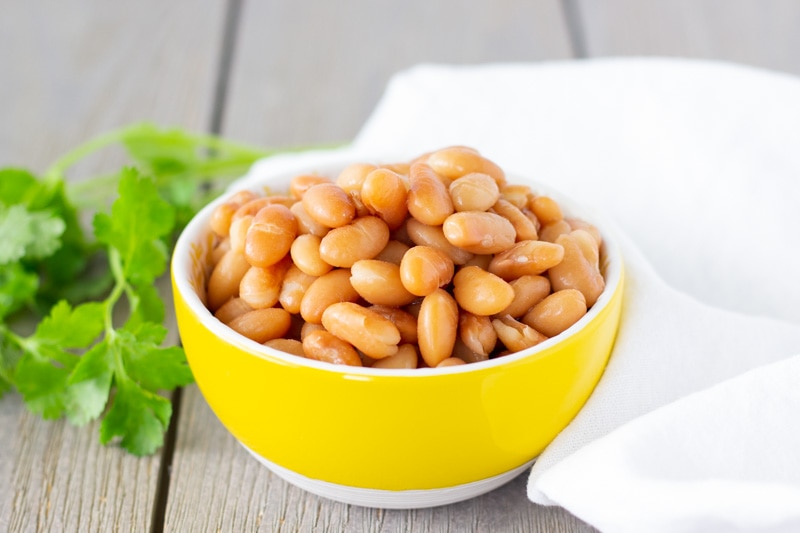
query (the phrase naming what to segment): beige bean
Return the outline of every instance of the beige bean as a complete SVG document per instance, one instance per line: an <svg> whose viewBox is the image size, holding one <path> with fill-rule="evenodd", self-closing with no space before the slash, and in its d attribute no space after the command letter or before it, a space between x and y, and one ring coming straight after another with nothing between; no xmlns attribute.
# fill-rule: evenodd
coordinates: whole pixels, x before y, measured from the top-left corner
<svg viewBox="0 0 800 533"><path fill-rule="evenodd" d="M486 211L496 203L500 196L499 189L496 182L491 176L481 173L471 173L454 180L450 185L449 190L455 211Z"/></svg>
<svg viewBox="0 0 800 533"><path fill-rule="evenodd" d="M340 187L348 193L356 192L360 193L365 179L368 174L377 168L375 165L364 163L354 163L345 167L338 175L335 182Z"/></svg>
<svg viewBox="0 0 800 533"><path fill-rule="evenodd" d="M574 237L584 256L591 265L599 271L599 263L600 255L597 241L588 231L581 229L577 229L569 233Z"/></svg>
<svg viewBox="0 0 800 533"><path fill-rule="evenodd" d="M231 249L237 252L244 254L246 242L247 233L252 223L254 216L252 215L245 215L233 219L230 225L229 234Z"/></svg>
<svg viewBox="0 0 800 533"><path fill-rule="evenodd" d="M510 305L503 310L500 314L509 315L515 318L521 317L535 305L545 298L551 291L550 283L547 277L539 275L524 275L509 282L514 292L514 299Z"/></svg>
<svg viewBox="0 0 800 533"><path fill-rule="evenodd" d="M488 355L484 355L473 351L468 347L465 344L460 338L457 338L453 348L452 355L461 359L467 363L473 363L488 360Z"/></svg>
<svg viewBox="0 0 800 533"><path fill-rule="evenodd" d="M287 207L279 204L274 204L263 207L256 215L247 231L245 240L244 253L250 264L259 267L266 267L274 264L281 260L288 253L297 234L297 223L295 217Z"/></svg>
<svg viewBox="0 0 800 533"><path fill-rule="evenodd" d="M326 177L312 174L310 175L299 175L294 177L290 180L289 191L292 197L297 200L301 200L305 194L307 190L316 185L323 184L327 184L332 182Z"/></svg>
<svg viewBox="0 0 800 533"><path fill-rule="evenodd" d="M533 212L543 225L545 225L553 223L563 219L563 213L558 203L550 197L542 195L534 196L527 206L533 211Z"/></svg>
<svg viewBox="0 0 800 533"><path fill-rule="evenodd" d="M490 254L473 254L471 258L465 263L461 266L476 266L484 270L488 270L490 263L494 256Z"/></svg>
<svg viewBox="0 0 800 533"><path fill-rule="evenodd" d="M321 183L312 186L306 190L302 197L302 204L305 210L312 219L318 223L331 228L338 228L348 224L355 218L355 206L349 194L335 184L331 183Z"/></svg>
<svg viewBox="0 0 800 533"><path fill-rule="evenodd" d="M372 215L373 214L370 210L364 203L359 192L348 192L355 207L355 218Z"/></svg>
<svg viewBox="0 0 800 533"><path fill-rule="evenodd" d="M540 240L555 243L557 239L560 235L569 233L573 230L564 219L543 225L540 230L539 235Z"/></svg>
<svg viewBox="0 0 800 533"><path fill-rule="evenodd" d="M378 359L390 356L396 353L401 339L398 329L392 322L374 311L352 302L341 302L330 305L323 313L321 319L324 327L331 333L343 340L348 342L371 358Z"/></svg>
<svg viewBox="0 0 800 533"><path fill-rule="evenodd" d="M394 323L393 324L397 327L401 337L401 343L408 343L415 344L418 342L417 327L417 318L412 314L397 307L393 307L380 305L373 305L368 308Z"/></svg>
<svg viewBox="0 0 800 533"><path fill-rule="evenodd" d="M384 248L374 259L388 262L399 265L402 260L402 258L410 248L409 246L397 240L390 240Z"/></svg>
<svg viewBox="0 0 800 533"><path fill-rule="evenodd" d="M260 210L269 205L282 205L289 207L294 204L294 200L285 196L275 195L263 197L255 197L240 206L233 215L232 222L240 218L247 216L255 216Z"/></svg>
<svg viewBox="0 0 800 533"><path fill-rule="evenodd" d="M515 243L516 235L513 225L506 219L496 214L488 212L461 212L448 216L443 225L443 231L445 236L450 243L469 252L477 254L497 254L510 248Z"/></svg>
<svg viewBox="0 0 800 533"><path fill-rule="evenodd" d="M227 202L219 205L213 212L210 221L210 227L215 234L221 237L225 237L229 234L230 226L233 215L240 205L232 202Z"/></svg>
<svg viewBox="0 0 800 533"><path fill-rule="evenodd" d="M212 252L211 259L211 265L212 267L217 264L226 253L231 250L230 238L223 238L214 248Z"/></svg>
<svg viewBox="0 0 800 533"><path fill-rule="evenodd" d="M390 232L385 222L376 216L367 216L356 219L350 224L333 229L321 240L319 249L321 258L327 263L337 267L349 268L357 261L364 259L372 259L385 248L389 240Z"/></svg>
<svg viewBox="0 0 800 533"><path fill-rule="evenodd" d="M418 354L416 348L411 344L402 344L398 347L398 351L393 355L376 361L372 364L372 368L397 369L416 369L418 365Z"/></svg>
<svg viewBox="0 0 800 533"><path fill-rule="evenodd" d="M296 314L300 312L301 304L303 297L311 285L317 278L304 272L298 268L296 264L292 264L287 271L283 278L279 295L278 300L282 307L292 314Z"/></svg>
<svg viewBox="0 0 800 533"><path fill-rule="evenodd" d="M235 318L254 309L242 299L235 296L223 304L214 314L217 319L226 324Z"/></svg>
<svg viewBox="0 0 800 533"><path fill-rule="evenodd" d="M531 240L538 240L538 234L536 226L529 217L524 214L521 210L511 203L503 199L499 199L492 207L493 212L509 220L513 227L516 233L516 241Z"/></svg>
<svg viewBox="0 0 800 533"><path fill-rule="evenodd" d="M454 146L442 149L432 153L426 159L427 163L436 173L449 179L454 180L467 174L477 172L490 175L500 185L505 184L505 174L499 166L482 156L476 151L470 148Z"/></svg>
<svg viewBox="0 0 800 533"><path fill-rule="evenodd" d="M325 330L318 330L310 333L303 339L302 344L303 350L307 358L334 364L353 366L363 366L360 357L353 346Z"/></svg>
<svg viewBox="0 0 800 533"><path fill-rule="evenodd" d="M492 320L492 324L496 331L499 340L512 352L517 352L534 346L544 341L547 337L526 324L522 323L507 315L504 315Z"/></svg>
<svg viewBox="0 0 800 533"><path fill-rule="evenodd" d="M228 323L228 326L238 333L258 343L263 343L269 340L284 336L290 327L291 321L289 313L280 308L268 308L264 309L256 309L238 316Z"/></svg>
<svg viewBox="0 0 800 533"><path fill-rule="evenodd" d="M418 340L421 357L428 366L432 367L451 356L457 336L458 318L458 306L454 298L445 289L438 289L423 298L418 319Z"/></svg>
<svg viewBox="0 0 800 533"><path fill-rule="evenodd" d="M275 306L278 302L282 284L285 275L292 262L285 260L265 268L257 267L251 267L244 275L241 280L239 288L239 294L242 299L255 309L261 309Z"/></svg>
<svg viewBox="0 0 800 533"><path fill-rule="evenodd" d="M305 321L317 324L321 323L322 314L327 307L338 302L356 302L360 297L350 283L350 269L335 269L316 279L308 288L301 302L300 313Z"/></svg>
<svg viewBox="0 0 800 533"><path fill-rule="evenodd" d="M411 218L406 221L406 230L409 238L414 244L436 248L448 255L456 265L462 265L471 259L475 255L450 243L445 236L443 231L442 226L430 226Z"/></svg>
<svg viewBox="0 0 800 533"><path fill-rule="evenodd" d="M459 324L458 328L459 338L464 345L471 352L485 358L494 350L497 340L497 335L492 325L491 319L487 316L481 316L462 310L459 315Z"/></svg>
<svg viewBox="0 0 800 533"><path fill-rule="evenodd" d="M527 207L530 200L533 196L530 187L526 185L516 184L509 184L501 188L501 198L505 200L520 209Z"/></svg>
<svg viewBox="0 0 800 533"><path fill-rule="evenodd" d="M298 235L291 245L290 251L290 255L294 263L300 270L309 275L319 277L334 268L321 257L320 248L322 238L312 234Z"/></svg>
<svg viewBox="0 0 800 533"><path fill-rule="evenodd" d="M564 251L560 245L541 241L522 241L514 245L510 249L495 256L490 263L489 268L490 272L508 281L515 279L524 275L538 275L560 263L564 256Z"/></svg>
<svg viewBox="0 0 800 533"><path fill-rule="evenodd" d="M290 211L294 214L298 225L298 234L312 234L321 237L325 236L330 229L330 228L317 222L308 214L303 206L302 202L297 202L290 207Z"/></svg>
<svg viewBox="0 0 800 533"><path fill-rule="evenodd" d="M402 260L399 268L401 281L404 287L411 293L418 296L425 296L450 282L454 273L454 265L452 260L443 252L435 248L426 246L415 246L408 250Z"/></svg>
<svg viewBox="0 0 800 533"><path fill-rule="evenodd" d="M461 308L473 314L486 316L498 313L510 305L514 298L514 291L511 285L498 276L477 267L462 267L455 275L453 279L453 295Z"/></svg>
<svg viewBox="0 0 800 533"><path fill-rule="evenodd" d="M435 174L431 167L424 163L416 163L411 166L409 175L410 187L407 198L408 212L413 218L425 224L434 226L442 224L446 218L454 212L454 206L448 189Z"/></svg>
<svg viewBox="0 0 800 533"><path fill-rule="evenodd" d="M392 306L402 306L410 303L418 297L411 293L404 287L400 275L400 267L392 263L376 260L360 260L352 265L350 283L361 297L372 304Z"/></svg>
<svg viewBox="0 0 800 533"><path fill-rule="evenodd" d="M324 327L321 323L317 323L317 324L309 322L303 322L300 331L299 339L302 341L310 334L315 331L326 331Z"/></svg>
<svg viewBox="0 0 800 533"><path fill-rule="evenodd" d="M250 265L242 253L231 250L224 255L213 269L209 278L207 289L207 302L209 309L213 312L220 308L226 302L239 294L239 286L242 278L249 269Z"/></svg>
<svg viewBox="0 0 800 533"><path fill-rule="evenodd" d="M436 365L436 368L440 368L447 367L464 365L465 361L459 358L455 357L450 357L445 359Z"/></svg>
<svg viewBox="0 0 800 533"><path fill-rule="evenodd" d="M564 248L564 257L560 263L549 270L548 274L553 290L558 291L566 289L576 289L583 293L588 308L593 305L603 291L605 286L604 278L597 268L588 261L584 255L574 236L566 234L558 237L556 242Z"/></svg>
<svg viewBox="0 0 800 533"><path fill-rule="evenodd" d="M410 171L410 167L411 163L407 162L397 162L393 163L385 163L380 165L380 168L385 168L394 172L402 176L408 176Z"/></svg>
<svg viewBox="0 0 800 533"><path fill-rule="evenodd" d="M561 333L570 327L583 317L587 311L586 300L580 291L573 289L566 289L552 293L536 305L523 317L522 322L532 327L543 334L552 337Z"/></svg>
<svg viewBox="0 0 800 533"><path fill-rule="evenodd" d="M598 248L602 246L603 240L599 229L594 225L579 218L568 217L564 220L568 223L572 230L582 229L590 233L597 243Z"/></svg>
<svg viewBox="0 0 800 533"><path fill-rule="evenodd" d="M370 212L385 221L390 230L398 228L405 220L408 213L408 193L405 181L400 175L388 169L379 168L369 173L364 180L360 195L361 199L366 207Z"/></svg>
<svg viewBox="0 0 800 533"><path fill-rule="evenodd" d="M283 352L302 357L306 357L303 349L302 342L295 339L276 338L267 341L263 344L268 347Z"/></svg>

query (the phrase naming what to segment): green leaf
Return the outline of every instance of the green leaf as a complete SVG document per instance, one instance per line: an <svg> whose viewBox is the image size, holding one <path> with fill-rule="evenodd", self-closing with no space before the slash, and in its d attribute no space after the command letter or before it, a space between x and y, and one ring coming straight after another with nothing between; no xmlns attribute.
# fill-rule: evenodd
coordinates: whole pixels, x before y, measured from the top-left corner
<svg viewBox="0 0 800 533"><path fill-rule="evenodd" d="M4 235L0 243L0 264L6 264L26 258L38 259L46 257L54 253L59 247L61 243L59 238L64 231L66 226L64 221L51 213L40 211L29 211L24 206L17 204L10 207L0 206L0 235Z"/></svg>
<svg viewBox="0 0 800 533"><path fill-rule="evenodd" d="M69 376L65 398L65 408L68 419L75 425L83 425L101 415L108 401L113 374L113 355L109 348L108 343L104 341L97 344L84 354Z"/></svg>
<svg viewBox="0 0 800 533"><path fill-rule="evenodd" d="M0 265L0 319L5 318L21 308L34 298L38 287L38 277L36 274L26 271L20 263L10 263L5 265Z"/></svg>
<svg viewBox="0 0 800 533"><path fill-rule="evenodd" d="M39 414L46 419L57 419L63 414L64 406L64 396L69 372L65 367L55 365L50 361L36 356L27 351L17 363L14 375L17 390L20 392L27 407L31 412Z"/></svg>
<svg viewBox="0 0 800 533"><path fill-rule="evenodd" d="M167 429L172 412L172 407L170 401L140 387L135 383L127 379L118 379L116 383L116 393L111 408L103 420L100 430L100 442L106 444L116 437L121 437L121 446L134 455L142 456L151 454L163 444L164 433Z"/></svg>
<svg viewBox="0 0 800 533"><path fill-rule="evenodd" d="M128 321L128 327L132 328L146 322L156 323L160 324L164 321L165 313L164 303L157 289L154 285L139 286L134 288L135 300L131 315Z"/></svg>
<svg viewBox="0 0 800 533"><path fill-rule="evenodd" d="M101 302L90 302L79 305L73 309L67 302L62 300L52 308L50 314L40 322L33 337L41 345L50 345L60 348L85 348L98 338L104 328L104 322L105 304Z"/></svg>
<svg viewBox="0 0 800 533"><path fill-rule="evenodd" d="M159 346L168 332L162 325L147 323L142 325L134 332L122 329L119 333L119 337L122 342L122 353L127 375L141 386L151 391L168 390L191 383L193 379L183 349L177 346L164 348Z"/></svg>
<svg viewBox="0 0 800 533"><path fill-rule="evenodd" d="M40 187L40 183L35 176L26 170L15 168L5 168L0 170L0 202L6 205L21 204L28 206L28 203L34 195L36 190Z"/></svg>

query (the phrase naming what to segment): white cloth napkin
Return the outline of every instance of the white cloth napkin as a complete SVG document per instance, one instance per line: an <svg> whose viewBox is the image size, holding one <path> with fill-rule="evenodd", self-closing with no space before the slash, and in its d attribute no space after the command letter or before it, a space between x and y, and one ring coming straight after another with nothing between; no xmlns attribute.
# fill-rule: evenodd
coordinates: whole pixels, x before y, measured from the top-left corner
<svg viewBox="0 0 800 533"><path fill-rule="evenodd" d="M622 323L612 357L600 383L584 408L538 459L531 473L527 494L536 503L560 505L605 531L800 530L800 356L800 311L800 79L728 64L660 59L615 59L572 62L454 66L422 65L394 76L374 113L351 147L337 154L316 154L322 160L355 154L409 156L450 144L472 145L507 170L532 177L587 205L601 209L619 225L628 281ZM304 155L264 162L269 165L291 164Z"/></svg>

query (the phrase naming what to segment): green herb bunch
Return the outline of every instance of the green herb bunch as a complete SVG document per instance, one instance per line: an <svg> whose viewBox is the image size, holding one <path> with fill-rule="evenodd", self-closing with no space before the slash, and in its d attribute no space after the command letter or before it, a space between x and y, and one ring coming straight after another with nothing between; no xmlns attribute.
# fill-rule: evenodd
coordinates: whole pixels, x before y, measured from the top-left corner
<svg viewBox="0 0 800 533"><path fill-rule="evenodd" d="M172 413L171 401L159 394L193 382L181 346L163 346L166 335L164 303L154 282L166 271L173 239L192 215L234 178L268 152L211 136L158 128L149 124L137 124L97 137L61 158L41 178L17 167L0 169L0 395L15 387L29 410L49 420L64 416L78 426L101 417L100 440L104 444L118 439L123 448L136 455L149 455L160 447ZM84 157L113 145L122 145L132 163L115 174L68 182L64 173Z"/></svg>

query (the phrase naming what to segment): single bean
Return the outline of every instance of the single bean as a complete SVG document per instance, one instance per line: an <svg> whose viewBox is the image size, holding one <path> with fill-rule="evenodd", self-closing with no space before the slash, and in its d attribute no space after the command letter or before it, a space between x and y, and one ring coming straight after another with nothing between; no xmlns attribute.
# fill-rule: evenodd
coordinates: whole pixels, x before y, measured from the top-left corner
<svg viewBox="0 0 800 533"><path fill-rule="evenodd" d="M459 338L470 352L477 354L485 358L494 350L497 340L497 335L492 325L491 319L487 316L481 316L462 310L459 315L459 324L458 328Z"/></svg>
<svg viewBox="0 0 800 533"><path fill-rule="evenodd" d="M240 218L247 216L255 216L260 210L269 205L283 205L286 207L290 207L295 201L289 197L276 195L270 195L272 196L260 197L256 197L240 206L232 216L232 222Z"/></svg>
<svg viewBox="0 0 800 533"><path fill-rule="evenodd" d="M368 174L377 168L375 165L364 163L354 163L345 167L338 175L335 182L340 187L348 193L356 192L360 193L365 179Z"/></svg>
<svg viewBox="0 0 800 533"><path fill-rule="evenodd" d="M227 252L231 250L230 238L225 238L216 245L212 251L211 258L211 264L212 266L216 265Z"/></svg>
<svg viewBox="0 0 800 533"><path fill-rule="evenodd" d="M408 291L401 282L400 267L392 263L376 260L358 260L351 268L351 284L361 297L372 304L392 306L402 306L410 303L418 297Z"/></svg>
<svg viewBox="0 0 800 533"><path fill-rule="evenodd" d="M384 248L374 259L389 262L398 265L400 264L404 255L410 248L409 246L397 240L390 240Z"/></svg>
<svg viewBox="0 0 800 533"><path fill-rule="evenodd" d="M588 261L584 255L574 236L566 234L558 237L556 243L564 247L564 257L560 263L549 270L548 274L553 290L558 291L565 289L578 289L584 296L588 307L592 307L605 288L604 278L597 268Z"/></svg>
<svg viewBox="0 0 800 533"><path fill-rule="evenodd" d="M445 359L436 365L436 368L440 368L447 367L464 365L465 361L459 358L455 357L450 357Z"/></svg>
<svg viewBox="0 0 800 533"><path fill-rule="evenodd" d="M448 255L455 265L462 265L472 258L473 254L450 243L445 236L443 231L442 226L430 226L412 218L406 221L406 228L409 239L415 244L425 246L429 246L438 249Z"/></svg>
<svg viewBox="0 0 800 533"><path fill-rule="evenodd" d="M536 345L547 339L547 337L526 324L522 323L507 315L504 315L492 320L492 324L496 331L499 339L512 353L526 349Z"/></svg>
<svg viewBox="0 0 800 533"><path fill-rule="evenodd" d="M284 336L290 327L291 319L288 312L280 308L268 308L264 309L256 309L235 318L227 325L238 333L256 342L261 343Z"/></svg>
<svg viewBox="0 0 800 533"><path fill-rule="evenodd" d="M568 222L572 230L576 230L580 229L585 230L590 233L597 243L598 248L602 246L603 241L602 236L598 228L592 224L585 221L579 218L569 217L564 219Z"/></svg>
<svg viewBox="0 0 800 533"><path fill-rule="evenodd" d="M408 213L408 193L406 184L402 177L393 171L383 168L378 168L369 173L365 178L360 193L361 200L370 212L385 221L390 230L398 228L404 221Z"/></svg>
<svg viewBox="0 0 800 533"><path fill-rule="evenodd" d="M356 261L364 259L372 259L387 245L390 233L386 223L378 217L368 216L356 219L350 224L333 229L321 240L319 249L321 258L329 264L338 267L350 268Z"/></svg>
<svg viewBox="0 0 800 533"><path fill-rule="evenodd" d="M432 153L426 159L427 163L436 173L449 179L454 180L467 174L477 172L490 175L501 187L505 182L505 174L499 166L482 156L476 151L470 148L454 146L442 149Z"/></svg>
<svg viewBox="0 0 800 533"><path fill-rule="evenodd" d="M259 267L266 267L274 264L284 258L289 251L297 234L297 223L295 217L287 207L279 204L272 204L261 209L255 216L246 234L244 249L244 253L251 265Z"/></svg>
<svg viewBox="0 0 800 533"><path fill-rule="evenodd" d="M210 227L215 234L221 237L226 237L229 233L232 218L239 205L239 204L231 202L227 202L219 205L213 212L210 221Z"/></svg>
<svg viewBox="0 0 800 533"><path fill-rule="evenodd" d="M525 240L538 240L538 233L535 224L521 210L511 203L503 199L499 199L493 206L491 211L509 220L514 228L517 242Z"/></svg>
<svg viewBox="0 0 800 533"><path fill-rule="evenodd" d="M560 235L569 233L573 230L564 219L558 221L546 224L542 226L539 235L540 240L555 243L557 239Z"/></svg>
<svg viewBox="0 0 800 533"><path fill-rule="evenodd" d="M547 277L539 275L524 275L509 282L514 291L514 299L510 305L503 310L500 314L509 315L515 318L521 317L535 305L545 298L551 291L550 283Z"/></svg>
<svg viewBox="0 0 800 533"><path fill-rule="evenodd" d="M300 312L301 304L303 297L311 285L317 278L317 276L310 275L302 271L296 264L292 264L285 274L282 282L278 300L282 307L292 314L296 314Z"/></svg>
<svg viewBox="0 0 800 533"><path fill-rule="evenodd" d="M522 322L532 327L547 336L552 337L561 333L570 327L583 317L587 311L586 300L580 291L573 289L564 289L551 294L537 304L523 317Z"/></svg>
<svg viewBox="0 0 800 533"><path fill-rule="evenodd" d="M354 347L325 330L318 330L310 333L302 342L303 350L307 358L334 364L353 366L363 366L360 358Z"/></svg>
<svg viewBox="0 0 800 533"><path fill-rule="evenodd" d="M561 245L540 241L521 241L506 251L496 255L490 263L489 268L490 272L508 281L515 279L524 275L538 275L560 263L565 255Z"/></svg>
<svg viewBox="0 0 800 533"><path fill-rule="evenodd" d="M397 162L395 163L389 163L381 164L379 168L385 168L394 172L402 176L406 176L407 177L410 172L410 167L411 163L407 162Z"/></svg>
<svg viewBox="0 0 800 533"><path fill-rule="evenodd" d="M241 280L239 288L239 296L252 307L255 309L261 309L275 306L278 302L282 284L285 275L291 263L288 259L264 268L258 267L251 267L244 275Z"/></svg>
<svg viewBox="0 0 800 533"><path fill-rule="evenodd" d="M373 213L364 203L359 192L348 192L355 207L355 218L372 215Z"/></svg>
<svg viewBox="0 0 800 533"><path fill-rule="evenodd" d="M302 357L306 357L303 349L302 342L295 339L276 338L267 341L263 344L268 347L283 352Z"/></svg>
<svg viewBox="0 0 800 533"><path fill-rule="evenodd" d="M237 297L233 297L221 306L214 314L215 317L223 323L227 324L233 319L245 313L253 310L253 308L242 299Z"/></svg>
<svg viewBox="0 0 800 533"><path fill-rule="evenodd" d="M292 197L298 200L302 199L307 190L316 185L323 184L328 184L332 182L327 177L316 175L299 175L294 177L290 180L289 191Z"/></svg>
<svg viewBox="0 0 800 533"><path fill-rule="evenodd" d="M411 344L402 344L398 347L398 351L393 355L376 361L372 364L372 368L377 368L410 369L415 369L418 365L418 354L416 348Z"/></svg>
<svg viewBox="0 0 800 533"><path fill-rule="evenodd" d="M462 267L455 275L453 279L453 295L461 308L476 315L488 316L498 313L510 305L514 298L514 291L511 285L498 276L477 267Z"/></svg>
<svg viewBox="0 0 800 533"><path fill-rule="evenodd" d="M410 293L419 296L425 296L450 282L454 273L454 265L452 260L443 252L435 248L427 246L415 246L407 251L401 262L399 269L402 284Z"/></svg>
<svg viewBox="0 0 800 533"><path fill-rule="evenodd" d="M305 321L317 324L321 323L322 314L327 307L337 302L356 302L360 297L350 283L350 269L335 269L316 279L308 288L301 302L300 313Z"/></svg>
<svg viewBox="0 0 800 533"><path fill-rule="evenodd" d="M484 270L488 270L489 265L494 256L490 254L473 254L471 258L465 263L461 266L476 266Z"/></svg>
<svg viewBox="0 0 800 533"><path fill-rule="evenodd" d="M298 234L312 234L321 237L325 236L330 229L330 228L317 222L308 214L303 206L302 202L297 202L290 207L290 211L294 214L298 225Z"/></svg>
<svg viewBox="0 0 800 533"><path fill-rule="evenodd" d="M252 215L245 215L233 219L230 226L229 234L229 238L232 250L244 254L246 243L247 232L252 224L254 216Z"/></svg>
<svg viewBox="0 0 800 533"><path fill-rule="evenodd" d="M491 176L481 173L470 173L455 180L450 184L449 189L455 211L486 211L496 203L500 196L499 189L496 182Z"/></svg>
<svg viewBox="0 0 800 533"><path fill-rule="evenodd" d="M250 265L242 253L231 250L224 255L213 269L209 278L207 289L207 302L209 309L213 312L220 308L223 304L233 297L238 296L240 283L242 278L249 269Z"/></svg>
<svg viewBox="0 0 800 533"><path fill-rule="evenodd" d="M328 331L341 339L346 341L370 357L378 359L390 356L396 353L401 339L398 329L392 322L374 311L352 302L341 302L330 305L322 314L322 324Z"/></svg>
<svg viewBox="0 0 800 533"><path fill-rule="evenodd" d="M555 200L547 196L541 195L533 197L528 206L533 212L543 225L545 225L553 223L563 219L563 214L559 205Z"/></svg>
<svg viewBox="0 0 800 533"><path fill-rule="evenodd" d="M453 348L452 355L461 359L467 363L473 363L488 360L488 355L484 355L473 351L468 347L465 344L460 338L457 338Z"/></svg>
<svg viewBox="0 0 800 533"><path fill-rule="evenodd" d="M291 257L294 263L300 270L309 275L318 277L330 271L333 267L322 258L320 253L321 237L311 234L298 235L291 245L290 252Z"/></svg>
<svg viewBox="0 0 800 533"><path fill-rule="evenodd" d="M529 186L525 185L511 184L513 185L507 185L501 188L501 198L505 200L520 209L527 207L530 200L533 196Z"/></svg>
<svg viewBox="0 0 800 533"><path fill-rule="evenodd" d="M588 231L581 229L577 229L569 233L574 237L584 256L593 267L599 271L599 261L600 257L598 243L592 235Z"/></svg>
<svg viewBox="0 0 800 533"><path fill-rule="evenodd" d="M312 186L306 190L302 197L302 204L305 210L312 219L321 224L331 228L338 228L348 224L355 218L355 206L349 194L335 184L331 183L321 183Z"/></svg>
<svg viewBox="0 0 800 533"><path fill-rule="evenodd" d="M438 289L423 298L418 319L418 340L421 357L428 366L432 367L451 356L457 336L458 318L458 306L454 298L445 289Z"/></svg>
<svg viewBox="0 0 800 533"><path fill-rule="evenodd" d="M416 163L411 166L409 178L410 186L407 199L408 213L415 219L425 224L434 226L442 224L448 216L454 212L454 206L449 191L428 164Z"/></svg>
<svg viewBox="0 0 800 533"><path fill-rule="evenodd" d="M450 243L469 252L477 254L494 254L502 252L512 247L516 238L516 233L512 224L505 218L494 213L486 212L462 212L452 214L444 221L443 228L444 235Z"/></svg>
<svg viewBox="0 0 800 533"><path fill-rule="evenodd" d="M415 344L418 342L417 327L417 318L412 314L397 307L393 307L380 305L373 305L368 308L389 320L397 327L401 337L401 343L408 343Z"/></svg>
<svg viewBox="0 0 800 533"><path fill-rule="evenodd" d="M302 342L305 338L313 332L321 330L326 331L323 325L320 323L303 322L300 331L299 337Z"/></svg>

